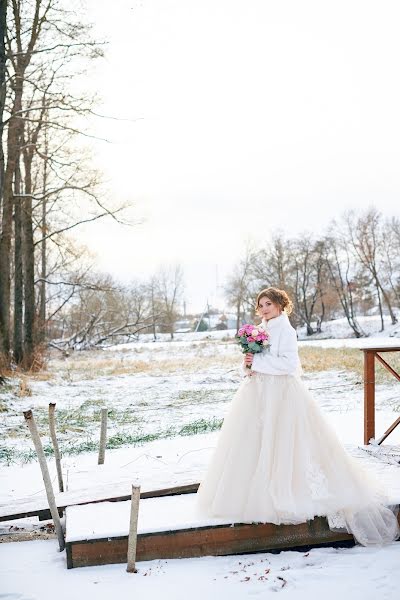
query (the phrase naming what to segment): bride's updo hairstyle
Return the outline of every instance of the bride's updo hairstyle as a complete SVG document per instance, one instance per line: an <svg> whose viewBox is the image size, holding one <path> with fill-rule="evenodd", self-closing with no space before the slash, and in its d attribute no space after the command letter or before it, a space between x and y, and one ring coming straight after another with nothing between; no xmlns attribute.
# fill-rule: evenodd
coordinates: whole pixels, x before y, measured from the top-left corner
<svg viewBox="0 0 400 600"><path fill-rule="evenodd" d="M258 294L256 302L256 312L258 309L260 300L265 297L277 305L289 316L292 312L293 308L293 304L288 295L285 291L274 287L270 287L263 290Z"/></svg>

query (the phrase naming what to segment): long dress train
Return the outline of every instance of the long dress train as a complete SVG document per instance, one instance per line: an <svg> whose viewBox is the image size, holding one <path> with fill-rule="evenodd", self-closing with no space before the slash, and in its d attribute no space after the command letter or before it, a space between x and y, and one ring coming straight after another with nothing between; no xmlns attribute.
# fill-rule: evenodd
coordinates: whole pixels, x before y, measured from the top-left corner
<svg viewBox="0 0 400 600"><path fill-rule="evenodd" d="M293 374L273 375L253 372L252 376L244 379L235 395L219 436L218 443L205 478L198 491L198 511L203 515L228 518L233 522L301 523L319 516L327 516L331 529L346 529L363 545L386 544L398 538L399 532L397 519L374 478L364 471L346 452L301 379Z"/></svg>

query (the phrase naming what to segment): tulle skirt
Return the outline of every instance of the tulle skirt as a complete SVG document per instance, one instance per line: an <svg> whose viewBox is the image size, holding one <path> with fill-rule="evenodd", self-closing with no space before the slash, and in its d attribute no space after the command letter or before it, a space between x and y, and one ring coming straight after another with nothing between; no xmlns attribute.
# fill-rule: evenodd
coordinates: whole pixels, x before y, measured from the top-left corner
<svg viewBox="0 0 400 600"><path fill-rule="evenodd" d="M255 373L244 379L235 395L219 436L218 443L204 480L200 486L197 497L198 512L203 516L227 518L233 522L250 522L297 524L312 519L316 516L327 516L330 528L347 530L362 545L378 545L388 543L399 537L398 519L387 503L379 484L349 456L326 421L307 388L299 378L290 375L274 376Z"/></svg>

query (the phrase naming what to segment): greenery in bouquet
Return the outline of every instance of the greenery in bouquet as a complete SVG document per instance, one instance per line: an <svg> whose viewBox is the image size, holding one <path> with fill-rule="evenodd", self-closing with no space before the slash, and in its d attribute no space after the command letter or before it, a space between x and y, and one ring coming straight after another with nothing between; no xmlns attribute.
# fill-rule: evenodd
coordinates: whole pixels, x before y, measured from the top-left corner
<svg viewBox="0 0 400 600"><path fill-rule="evenodd" d="M244 324L238 331L235 337L241 347L244 354L248 353L257 354L263 350L268 349L270 345L269 340L269 335L263 328L248 324Z"/></svg>

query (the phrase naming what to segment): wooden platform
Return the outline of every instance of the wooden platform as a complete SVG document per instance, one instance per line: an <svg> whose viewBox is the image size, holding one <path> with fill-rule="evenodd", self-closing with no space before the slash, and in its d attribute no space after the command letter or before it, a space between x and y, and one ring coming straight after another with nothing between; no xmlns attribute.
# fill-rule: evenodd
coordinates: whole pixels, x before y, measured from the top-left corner
<svg viewBox="0 0 400 600"><path fill-rule="evenodd" d="M84 489L68 491L56 494L56 503L61 516L67 506L83 505L101 502L118 502L130 500L131 494L131 484L123 483L112 483L112 484ZM51 516L46 496L40 497L29 497L13 500L12 506L8 503L0 503L0 522L20 519L28 517L37 516L41 520L51 520ZM141 494L141 499L165 496L178 495L196 492L200 483L192 483L183 485L153 490L145 488Z"/></svg>
<svg viewBox="0 0 400 600"><path fill-rule="evenodd" d="M326 518L318 517L308 522L296 525L250 524L231 523L220 519L213 519L208 522L195 517L194 510L194 493L185 498L181 496L144 500L140 502L137 549L137 560L142 561L158 559L225 555L330 544L341 542L348 544L354 541L352 535L330 531ZM75 507L66 511L66 548L68 568L126 562L127 552L130 502L112 506L97 506L97 515L93 513L93 507Z"/></svg>
<svg viewBox="0 0 400 600"><path fill-rule="evenodd" d="M285 549L353 541L353 537L348 534L335 533L329 530L326 519L320 517L301 525L246 524L224 525L148 534L139 534L137 544L137 560L142 561L158 559L199 557L208 555L217 556ZM125 563L127 559L128 540L127 536L86 541L68 542L66 546L68 568L118 563Z"/></svg>

